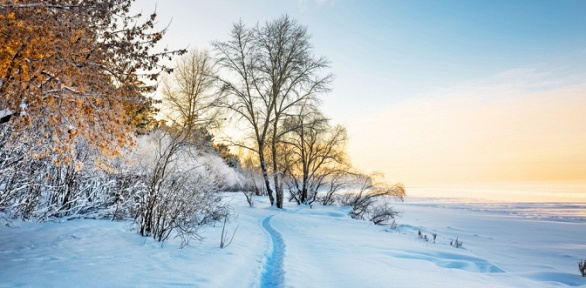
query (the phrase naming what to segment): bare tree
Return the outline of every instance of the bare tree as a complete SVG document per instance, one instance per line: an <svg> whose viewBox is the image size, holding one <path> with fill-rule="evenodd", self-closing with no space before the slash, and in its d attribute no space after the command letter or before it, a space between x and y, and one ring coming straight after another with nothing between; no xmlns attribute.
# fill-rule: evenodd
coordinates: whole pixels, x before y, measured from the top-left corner
<svg viewBox="0 0 586 288"><path fill-rule="evenodd" d="M163 78L161 91L163 96L163 114L176 126L188 131L195 132L202 128L210 129L219 125L220 118L219 99L219 94L215 86L216 73L211 57L207 51L192 50L187 54L179 58L172 74Z"/></svg>
<svg viewBox="0 0 586 288"><path fill-rule="evenodd" d="M327 193L333 194L337 190L336 185L341 175L335 175L342 171L346 171L350 165L345 152L345 145L347 138L345 129L341 126L332 127L324 116L312 106L303 106L299 114L291 117L285 123L286 130L290 130L283 142L290 147L285 158L288 163L284 170L288 178L289 190L293 198L300 204L310 204L315 201L318 192L322 186L328 186L326 182L331 181Z"/></svg>
<svg viewBox="0 0 586 288"><path fill-rule="evenodd" d="M231 33L231 40L224 42L217 42L213 44L217 53L219 66L227 75L221 78L223 91L230 96L225 105L247 123L254 136L254 143L250 145L242 145L258 154L260 166L271 203L282 209L283 203L283 190L280 171L278 165L280 156L277 148L283 135L281 125L289 112L304 102L315 101L318 94L328 91L332 76L328 74L324 76L319 73L328 67L328 61L324 58L315 58L312 52L313 48L309 42L310 38L306 28L286 16L259 26L248 28L242 23L235 24ZM266 156L270 148L272 167L272 174L275 197L270 182Z"/></svg>

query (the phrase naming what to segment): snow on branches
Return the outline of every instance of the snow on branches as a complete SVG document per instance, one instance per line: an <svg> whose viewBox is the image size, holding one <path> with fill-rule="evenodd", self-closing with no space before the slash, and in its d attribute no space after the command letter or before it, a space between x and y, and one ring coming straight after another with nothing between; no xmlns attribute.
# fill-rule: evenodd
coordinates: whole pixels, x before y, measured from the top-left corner
<svg viewBox="0 0 586 288"><path fill-rule="evenodd" d="M0 110L22 111L18 117L11 117L17 132L12 134L13 143L27 143L29 150L38 158L50 156L58 164L69 164L73 159L73 148L80 138L86 139L91 146L97 148L106 156L119 155L122 147L132 145L133 120L144 105L152 103L145 101L145 94L154 91L155 85L146 83L156 79L160 73L171 69L161 64L161 59L183 54L184 50L153 52L154 46L161 40L166 30L154 30L155 12L144 19L141 15L130 15L131 0L76 0L28 1L24 0L0 5L0 79L3 83L0 87Z"/></svg>

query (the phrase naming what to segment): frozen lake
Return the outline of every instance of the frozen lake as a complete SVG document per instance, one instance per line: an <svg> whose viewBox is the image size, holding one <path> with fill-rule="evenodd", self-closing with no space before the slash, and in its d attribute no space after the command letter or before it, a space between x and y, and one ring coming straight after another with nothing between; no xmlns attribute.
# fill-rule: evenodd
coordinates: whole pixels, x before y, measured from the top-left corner
<svg viewBox="0 0 586 288"><path fill-rule="evenodd" d="M411 198L416 198L420 201L462 203L492 203L496 202L507 203L521 203L525 202L534 203L538 202L557 203L586 203L586 183L506 183L504 184L485 184L463 185L439 186L423 186L407 187L407 195Z"/></svg>

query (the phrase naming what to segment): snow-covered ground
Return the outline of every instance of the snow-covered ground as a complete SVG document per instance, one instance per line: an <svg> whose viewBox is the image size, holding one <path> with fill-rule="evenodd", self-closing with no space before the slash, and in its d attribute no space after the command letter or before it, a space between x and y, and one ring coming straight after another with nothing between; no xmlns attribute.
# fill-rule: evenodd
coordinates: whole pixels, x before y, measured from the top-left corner
<svg viewBox="0 0 586 288"><path fill-rule="evenodd" d="M307 287L549 287L586 286L586 279L579 276L577 262L586 258L586 217L577 212L586 208L584 204L506 204L502 203L482 204L438 203L419 198L407 198L405 202L393 204L402 213L396 229L350 219L346 208L315 206L311 209L289 203L284 211L270 208L265 198L258 198L255 208L246 207L243 194L225 194L238 215L227 227L230 232L238 227L233 243L225 249L219 249L221 226L207 228L201 231L206 240L181 249L179 240L169 240L163 246L149 238L141 238L128 223L99 220L76 220L59 223L17 223L18 228L0 227L0 287ZM457 238L463 242L461 249L449 245ZM426 241L418 237L419 230L431 240ZM434 244L432 234L438 234Z"/></svg>

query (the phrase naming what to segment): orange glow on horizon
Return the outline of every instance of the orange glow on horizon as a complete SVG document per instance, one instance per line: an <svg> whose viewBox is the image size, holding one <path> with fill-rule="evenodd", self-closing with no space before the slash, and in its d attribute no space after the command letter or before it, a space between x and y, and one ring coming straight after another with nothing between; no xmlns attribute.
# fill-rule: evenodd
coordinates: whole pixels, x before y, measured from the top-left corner
<svg viewBox="0 0 586 288"><path fill-rule="evenodd" d="M388 181L404 183L408 186L459 183L522 182L586 182L586 86L543 93L533 93L514 97L506 95L488 98L459 95L434 99L429 98L414 100L391 107L385 112L350 124L351 137L349 148L354 163L359 167L369 167L384 172Z"/></svg>

